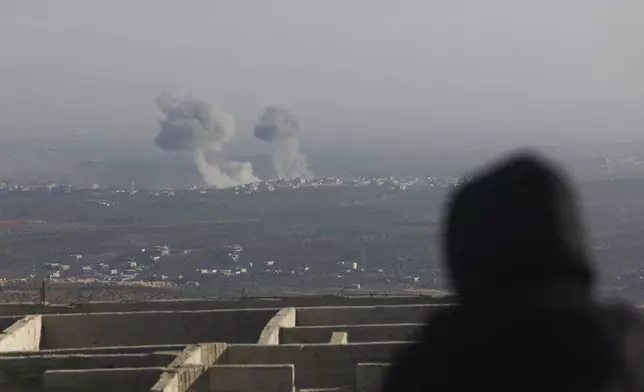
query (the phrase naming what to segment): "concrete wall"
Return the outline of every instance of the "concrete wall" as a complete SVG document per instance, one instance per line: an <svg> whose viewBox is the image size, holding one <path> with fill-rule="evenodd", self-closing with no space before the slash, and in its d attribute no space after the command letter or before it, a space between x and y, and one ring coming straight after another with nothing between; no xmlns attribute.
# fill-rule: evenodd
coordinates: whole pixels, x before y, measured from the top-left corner
<svg viewBox="0 0 644 392"><path fill-rule="evenodd" d="M166 352L174 351L177 356L181 351L185 349L186 345L147 345L145 346L108 347L73 348L67 349L46 349L37 351L11 352L0 353L0 356L5 357L14 357L29 356L33 355L37 356L44 355L58 355L81 354L89 355L110 354L127 354L131 353L136 354L141 353Z"/></svg>
<svg viewBox="0 0 644 392"><path fill-rule="evenodd" d="M226 343L218 343L214 344L190 345L169 365L151 390L153 392L186 392L209 391L209 379L206 373L207 367L216 361L226 348Z"/></svg>
<svg viewBox="0 0 644 392"><path fill-rule="evenodd" d="M224 343L205 343L199 345L201 348L201 356L202 354L201 363L204 365L208 366L212 365L217 362L223 353L227 350L228 344Z"/></svg>
<svg viewBox="0 0 644 392"><path fill-rule="evenodd" d="M209 390L215 392L294 392L295 371L293 365L216 365L208 369L209 381Z"/></svg>
<svg viewBox="0 0 644 392"><path fill-rule="evenodd" d="M306 327L280 328L280 344L290 344L323 343L328 342L333 332L344 331L348 333L348 341L354 343L370 342L405 341L411 341L415 340L415 336L420 332L425 325L423 324L378 324L374 325L357 325L315 326Z"/></svg>
<svg viewBox="0 0 644 392"><path fill-rule="evenodd" d="M201 366L190 365L172 369L166 369L157 382L150 390L152 392L196 392L209 391L209 387L207 375L208 367Z"/></svg>
<svg viewBox="0 0 644 392"><path fill-rule="evenodd" d="M333 307L297 308L297 326L303 326L356 325L365 324L384 324L407 323L424 323L433 311L435 311L446 305L404 305L400 306L372 306L350 307Z"/></svg>
<svg viewBox="0 0 644 392"><path fill-rule="evenodd" d="M271 345L280 344L280 328L294 327L296 324L296 309L291 307L282 309L268 322L261 333L257 343L260 344Z"/></svg>
<svg viewBox="0 0 644 392"><path fill-rule="evenodd" d="M379 392L383 390L382 386L391 365L387 363L359 363L356 368L356 392Z"/></svg>
<svg viewBox="0 0 644 392"><path fill-rule="evenodd" d="M43 317L43 348L68 348L114 346L174 344L189 344L205 342L230 342L255 343L265 325L276 313L279 309L253 309L255 310L158 312L76 314L64 315L48 315Z"/></svg>
<svg viewBox="0 0 644 392"><path fill-rule="evenodd" d="M170 311L192 310L273 308L327 306L358 306L453 303L455 298L451 296L386 296L352 297L330 296L293 296L295 297L272 298L236 299L180 300L168 300L133 302L93 302L71 305L45 305L38 303L10 303L0 304L0 316L17 316L33 314L103 313L110 312Z"/></svg>
<svg viewBox="0 0 644 392"><path fill-rule="evenodd" d="M47 371L44 376L44 390L47 392L74 392L78 391L107 392L135 392L148 391L155 383L163 372L164 368L134 368L130 369L105 369L83 370L55 370Z"/></svg>
<svg viewBox="0 0 644 392"><path fill-rule="evenodd" d="M269 364L295 364L295 383L298 389L307 388L332 388L342 386L348 386L353 389L356 384L356 367L358 363L390 362L397 352L411 343L380 343L332 345L328 344L314 345L276 345L272 346L246 345L229 345L217 364L250 364L254 365Z"/></svg>
<svg viewBox="0 0 644 392"><path fill-rule="evenodd" d="M174 368L183 366L198 365L204 365L202 362L203 357L202 352L202 347L199 345L189 345L178 355L175 358L168 366L170 368Z"/></svg>
<svg viewBox="0 0 644 392"><path fill-rule="evenodd" d="M41 342L41 338L42 316L37 315L35 316L27 316L17 321L12 325L4 330L0 335L0 352L31 351L35 351L39 350Z"/></svg>
<svg viewBox="0 0 644 392"><path fill-rule="evenodd" d="M184 392L188 390L206 369L202 365L202 347L198 345L190 345L172 361L156 383L151 389L152 392Z"/></svg>
<svg viewBox="0 0 644 392"><path fill-rule="evenodd" d="M129 368L165 366L171 363L175 357L171 355L157 354L114 354L110 355L59 355L16 357L0 357L0 391L37 391L42 390L43 380L43 375L47 370L66 369L88 369L111 368Z"/></svg>
<svg viewBox="0 0 644 392"><path fill-rule="evenodd" d="M348 336L347 332L333 332L329 343L332 344L347 344L348 342Z"/></svg>

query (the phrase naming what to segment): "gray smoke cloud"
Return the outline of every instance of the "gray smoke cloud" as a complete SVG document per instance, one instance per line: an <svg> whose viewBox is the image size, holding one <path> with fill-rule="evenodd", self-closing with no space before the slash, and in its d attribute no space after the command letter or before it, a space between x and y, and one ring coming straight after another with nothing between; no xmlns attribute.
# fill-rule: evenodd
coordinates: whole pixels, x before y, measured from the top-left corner
<svg viewBox="0 0 644 392"><path fill-rule="evenodd" d="M207 184L217 188L226 188L258 181L249 162L240 162L230 161L222 151L224 145L230 141L235 134L235 124L233 116L221 108L191 97L179 97L173 93L163 92L156 99L156 103L163 116L160 121L160 131L155 140L156 144L164 151L180 151L192 154L196 166Z"/></svg>
<svg viewBox="0 0 644 392"><path fill-rule="evenodd" d="M313 176L313 173L309 170L306 157L299 149L299 142L300 126L296 118L289 112L283 109L271 106L266 108L255 127L254 132L254 136L262 141L279 143L278 149L273 155L273 163L280 179L307 178Z"/></svg>

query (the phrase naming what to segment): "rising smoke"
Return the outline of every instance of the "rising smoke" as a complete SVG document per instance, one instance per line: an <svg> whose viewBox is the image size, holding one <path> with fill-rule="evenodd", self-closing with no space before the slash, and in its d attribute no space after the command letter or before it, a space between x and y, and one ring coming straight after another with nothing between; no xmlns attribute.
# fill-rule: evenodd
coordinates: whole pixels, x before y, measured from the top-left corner
<svg viewBox="0 0 644 392"><path fill-rule="evenodd" d="M300 125L296 119L292 114L285 110L274 107L267 107L264 112L254 130L255 137L266 142L274 142L279 143L277 151L273 154L273 163L279 178L289 180L295 178L305 178L310 177L314 174L309 170L306 157L299 149L299 143Z"/></svg>
<svg viewBox="0 0 644 392"><path fill-rule="evenodd" d="M156 144L165 151L180 151L192 154L196 166L207 184L219 188L226 188L257 181L250 163L230 161L222 151L224 145L232 139L235 133L234 119L231 114L218 107L193 98L182 98L170 93L164 92L157 97L156 103L163 115L160 121L160 132L155 140Z"/></svg>

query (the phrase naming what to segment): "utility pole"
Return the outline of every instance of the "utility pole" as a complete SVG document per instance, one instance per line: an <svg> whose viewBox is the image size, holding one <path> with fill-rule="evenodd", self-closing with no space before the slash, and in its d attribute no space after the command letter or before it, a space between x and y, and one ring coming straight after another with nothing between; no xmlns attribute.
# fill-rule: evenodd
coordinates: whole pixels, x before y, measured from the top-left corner
<svg viewBox="0 0 644 392"><path fill-rule="evenodd" d="M47 303L46 298L46 278L43 278L40 290L40 303L41 305L45 305Z"/></svg>

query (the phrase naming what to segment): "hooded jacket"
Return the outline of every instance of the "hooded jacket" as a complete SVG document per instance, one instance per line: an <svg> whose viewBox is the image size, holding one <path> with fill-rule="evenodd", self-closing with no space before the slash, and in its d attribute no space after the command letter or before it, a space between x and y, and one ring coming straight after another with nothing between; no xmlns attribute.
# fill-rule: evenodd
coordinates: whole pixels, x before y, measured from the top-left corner
<svg viewBox="0 0 644 392"><path fill-rule="evenodd" d="M583 226L578 211L574 192L563 175L545 160L530 154L517 154L478 174L456 190L448 207L444 243L447 270L458 297L458 304L432 314L416 345L398 355L384 386L384 391L629 391L642 390L643 344L640 322L634 311L623 305L600 306L593 297L594 272L586 251Z"/></svg>

